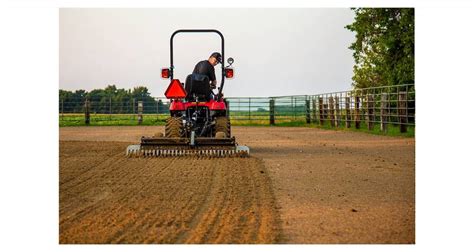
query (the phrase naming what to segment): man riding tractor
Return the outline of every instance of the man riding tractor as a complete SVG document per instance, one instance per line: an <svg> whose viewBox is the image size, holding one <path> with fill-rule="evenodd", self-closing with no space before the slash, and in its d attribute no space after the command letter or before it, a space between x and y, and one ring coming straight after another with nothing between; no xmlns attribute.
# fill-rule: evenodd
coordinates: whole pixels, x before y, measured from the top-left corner
<svg viewBox="0 0 474 252"><path fill-rule="evenodd" d="M215 89L217 84L214 67L218 64L222 64L222 58L220 53L216 52L215 52L210 55L210 56L208 60L204 60L197 63L193 71L193 74L205 75L209 78L210 84L211 89Z"/></svg>
<svg viewBox="0 0 474 252"><path fill-rule="evenodd" d="M227 62L229 65L225 67L222 63L224 56L224 36L218 30L200 29L182 29L174 32L170 39L170 67L162 69L162 78L169 79L170 83L164 94L170 101L169 111L170 115L166 121L164 134L157 134L151 137L142 136L140 144L127 146L127 156L155 156L159 157L176 156L201 156L212 157L249 156L249 150L247 146L237 144L235 138L231 133L231 127L228 104L223 96L224 80L234 78L234 71L231 66L234 62L233 58L228 58ZM186 76L184 84L174 75L173 40L177 33L216 33L221 38L221 52L212 53L208 60L203 60L196 65L193 73ZM216 89L217 84L214 67L221 62L221 81L216 94L211 90Z"/></svg>

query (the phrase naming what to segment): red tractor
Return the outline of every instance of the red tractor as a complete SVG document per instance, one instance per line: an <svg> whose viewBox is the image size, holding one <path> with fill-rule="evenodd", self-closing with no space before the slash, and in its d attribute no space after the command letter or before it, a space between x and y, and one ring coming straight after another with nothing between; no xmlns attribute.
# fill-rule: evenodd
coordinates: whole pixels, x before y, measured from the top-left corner
<svg viewBox="0 0 474 252"><path fill-rule="evenodd" d="M223 97L224 80L233 78L234 72L231 66L234 61L231 57L227 61L229 65L225 67L221 64L222 76L217 95L213 92L209 84L209 79L206 75L190 74L186 77L184 87L180 80L174 77L173 50L173 40L176 34L181 33L217 33L221 39L221 54L223 60L225 55L224 46L224 36L217 30L192 29L194 30L178 30L173 33L170 39L170 67L161 69L162 78L170 79L171 81L164 95L170 100L170 116L166 122L164 134L147 137L142 137L140 145L130 145L127 149L127 156L210 156L214 157L233 156L249 156L249 148L245 146L239 146L231 135L231 126L229 118L228 104Z"/></svg>

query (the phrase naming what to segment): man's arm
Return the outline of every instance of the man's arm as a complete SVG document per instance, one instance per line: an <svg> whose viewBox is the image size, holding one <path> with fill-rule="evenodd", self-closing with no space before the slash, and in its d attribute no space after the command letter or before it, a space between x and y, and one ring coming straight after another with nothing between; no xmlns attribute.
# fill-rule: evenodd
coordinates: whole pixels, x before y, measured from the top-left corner
<svg viewBox="0 0 474 252"><path fill-rule="evenodd" d="M211 79L210 77L211 82L210 85L211 89L215 89L217 84L215 73L214 67L210 68L210 73Z"/></svg>
<svg viewBox="0 0 474 252"><path fill-rule="evenodd" d="M218 81L215 80L211 81L210 85L211 89L215 89L216 87L217 82Z"/></svg>

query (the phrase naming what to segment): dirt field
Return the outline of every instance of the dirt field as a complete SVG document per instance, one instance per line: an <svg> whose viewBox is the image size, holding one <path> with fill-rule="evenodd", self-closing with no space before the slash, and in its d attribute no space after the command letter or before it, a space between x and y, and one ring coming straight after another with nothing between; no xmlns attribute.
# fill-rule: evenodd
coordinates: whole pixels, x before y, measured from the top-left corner
<svg viewBox="0 0 474 252"><path fill-rule="evenodd" d="M257 127L235 127L233 132L240 143L251 147L251 158L204 159L178 158L152 159L128 159L124 157L125 147L130 143L136 143L140 136L162 131L161 127L69 127L60 129L60 210L60 243L415 243L415 139L386 137L350 132L328 131L307 128Z"/></svg>

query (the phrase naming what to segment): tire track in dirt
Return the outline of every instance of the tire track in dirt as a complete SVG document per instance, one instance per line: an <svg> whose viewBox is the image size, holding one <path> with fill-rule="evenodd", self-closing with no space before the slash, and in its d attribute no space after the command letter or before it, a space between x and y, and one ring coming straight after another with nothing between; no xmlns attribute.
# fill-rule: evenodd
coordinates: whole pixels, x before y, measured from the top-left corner
<svg viewBox="0 0 474 252"><path fill-rule="evenodd" d="M118 212L127 206L126 202L122 203L123 199L127 199L135 192L132 190L123 190L123 187L129 183L128 180L135 181L137 178L137 173L128 167L121 165L128 160L124 159L122 153L113 156L112 160L101 162L101 164L109 163L113 163L115 169L111 169L106 174L111 174L116 173L113 177L119 187L113 189L113 191L121 197L114 200L117 206L113 209L108 209L111 205L106 203L107 197L102 197L99 201L95 201L85 207L79 207L81 210L75 213L71 210L73 218L68 219L69 216L61 215L62 206L60 208L60 228L65 229L70 229L67 231L78 231L73 228L68 227L76 221L88 216L93 216L98 213L104 213L105 215L98 221L108 221ZM80 186L80 191L81 191L87 194L82 197L91 197L91 195L86 193L103 185L104 180L108 177L96 176L95 180L86 179L87 183L77 183L74 188ZM120 226L123 222L127 223L127 220L122 219L114 219L114 226ZM153 162L147 162L143 168L150 168L153 166ZM96 170L97 175L99 175L102 167L98 166ZM163 169L169 168L173 161L172 159L168 165L163 167ZM93 231L99 233L100 233L100 228ZM164 170L157 170L156 173L158 174ZM77 178L80 180L85 178ZM100 184L96 182L100 180ZM114 148L113 143L111 148ZM120 148L121 151L124 148ZM61 206L66 204L60 204Z"/></svg>
<svg viewBox="0 0 474 252"><path fill-rule="evenodd" d="M161 219L161 215L156 212L148 211L147 207L140 208L139 212L144 216L141 220L141 222L136 222L126 227L127 233L121 232L120 230L121 236L118 238L109 240L112 243L128 243L128 239L127 234L128 233L140 232L140 229L144 228L141 223L145 223L145 228L149 228L147 223L155 223L155 226L159 226L166 225L169 227L173 224L173 221L179 213L183 211L187 205L186 203L184 207L176 206L176 210L171 212L163 213L167 216L166 220ZM169 162L165 169L160 171L159 176L168 177L174 177L170 168L176 168L172 166L178 158L166 158ZM148 237L143 240L136 242L145 243L152 243L158 240L169 241L170 231L158 239L155 237ZM141 188L140 191L156 191L156 187L154 183L147 183L145 187ZM170 194L170 198L175 198L179 194L179 190L172 190L174 191ZM144 206L153 204L153 199L150 199L143 202ZM150 157L147 162L155 164L156 160ZM166 171L170 171L169 175L168 173L163 174ZM190 200L186 201L189 202Z"/></svg>
<svg viewBox="0 0 474 252"><path fill-rule="evenodd" d="M173 158L126 158L123 153L127 143L106 142L68 142L60 141L60 243L273 243L278 241L280 233L280 224L269 177L261 160L254 158L223 158L219 159Z"/></svg>
<svg viewBox="0 0 474 252"><path fill-rule="evenodd" d="M203 242L216 243L228 243L236 240L240 243L251 243L277 233L265 223L276 223L271 214L259 214L275 204L261 196L260 188L270 188L278 203L277 228L281 227L283 235L276 239L280 243L415 243L415 139L379 136L356 132L326 130L298 127L233 127L233 133L239 142L250 147L256 160L264 160L267 175L261 176L257 168L247 160L239 164L239 170L225 173L226 178L233 176L248 183L240 185L231 180L220 182L210 179L210 171L220 175L214 165L223 166L224 159L212 164L200 160L176 162L182 173L166 174L171 178L181 175L182 188L173 188L180 192L172 199L170 190L159 184L160 180L153 176L146 180L137 175L143 168L136 168L152 161L127 161L121 165L126 166L130 173L121 173L121 180L115 179L106 185L115 190L106 196L101 193L102 184L114 174L110 168L105 171L89 170L115 155L120 159L127 143L137 141L141 136L163 131L163 126L120 126L116 127L62 127L59 131L61 141L97 141L60 148L61 183L74 175L81 181L91 179L91 186L74 186L78 181L60 184L61 194L69 192L60 205L60 216L72 214L91 201L96 202L89 212L72 222L70 218L59 227L72 224L80 227L74 234L68 229L60 230L61 243L106 243L113 233L98 234L106 238L86 237L87 233L96 235L93 230L82 229L89 217L93 226L108 228L112 231L123 230L123 239L112 241L120 243L189 243L195 229L213 209L219 212L215 226L206 226L207 237L198 234L196 239ZM124 227L114 227L112 223L93 224L94 219L105 219L102 213L111 211L113 218L130 215L127 219L145 226L136 237ZM219 199L206 199L207 190L219 188L226 183L231 187L241 186L239 198L247 190L247 200L239 200L231 190L223 190ZM254 210L254 216L239 218L237 222L233 213L227 214L235 204L239 217ZM156 183L143 194L137 184ZM220 223L232 222L232 231L220 227ZM142 179L130 184L122 183L122 179ZM157 171L168 161L159 161L154 167ZM271 178L271 183L255 180L257 178ZM186 190L193 188L194 195L186 194ZM124 145L110 144L110 141L120 141ZM225 206L219 210L218 202L225 202ZM197 169L191 171L186 168L189 164ZM161 197L155 197L153 193L162 192ZM234 197L240 204L230 203ZM93 176L107 173L100 179ZM84 196L80 189L87 189ZM90 172L80 176L80 172ZM145 210L145 202L150 206ZM93 197L94 189L98 194ZM264 232L273 232L267 236ZM203 209L197 216L198 209Z"/></svg>
<svg viewBox="0 0 474 252"><path fill-rule="evenodd" d="M114 233L114 234L110 236L106 243L123 243L127 241L127 233L123 231L132 232L141 227L139 223L133 221L129 218L123 217L117 223L121 223L121 228ZM176 160L174 157L173 159L169 159L169 163L155 173L158 176L168 169L173 166L173 165ZM149 214L145 211L149 208L145 207L144 208L140 208L135 211L143 216L143 222L147 223L148 218ZM143 181L144 183L142 187L138 188L138 191L149 191L153 184L149 183L145 183L148 181ZM131 197L136 191L130 190L121 198L126 199ZM145 166L145 168L150 168L154 167L154 163L152 159ZM115 211L118 211L123 208L126 204L122 204L120 208ZM143 175L146 177L152 175L147 172ZM112 213L108 216L113 216L117 213Z"/></svg>
<svg viewBox="0 0 474 252"><path fill-rule="evenodd" d="M195 205L196 210L192 215L191 219L189 222L189 227L187 231L185 232L180 233L175 242L178 243L183 243L189 239L190 234L189 230L191 230L196 229L196 228L201 221L202 223L202 218L204 214L208 209L210 205L211 197L214 193L210 192L213 190L216 190L215 183L216 178L215 175L215 170L214 168L210 168L212 172L211 174L211 178L207 186L208 189L205 191L203 199L201 202L197 202L197 205Z"/></svg>

